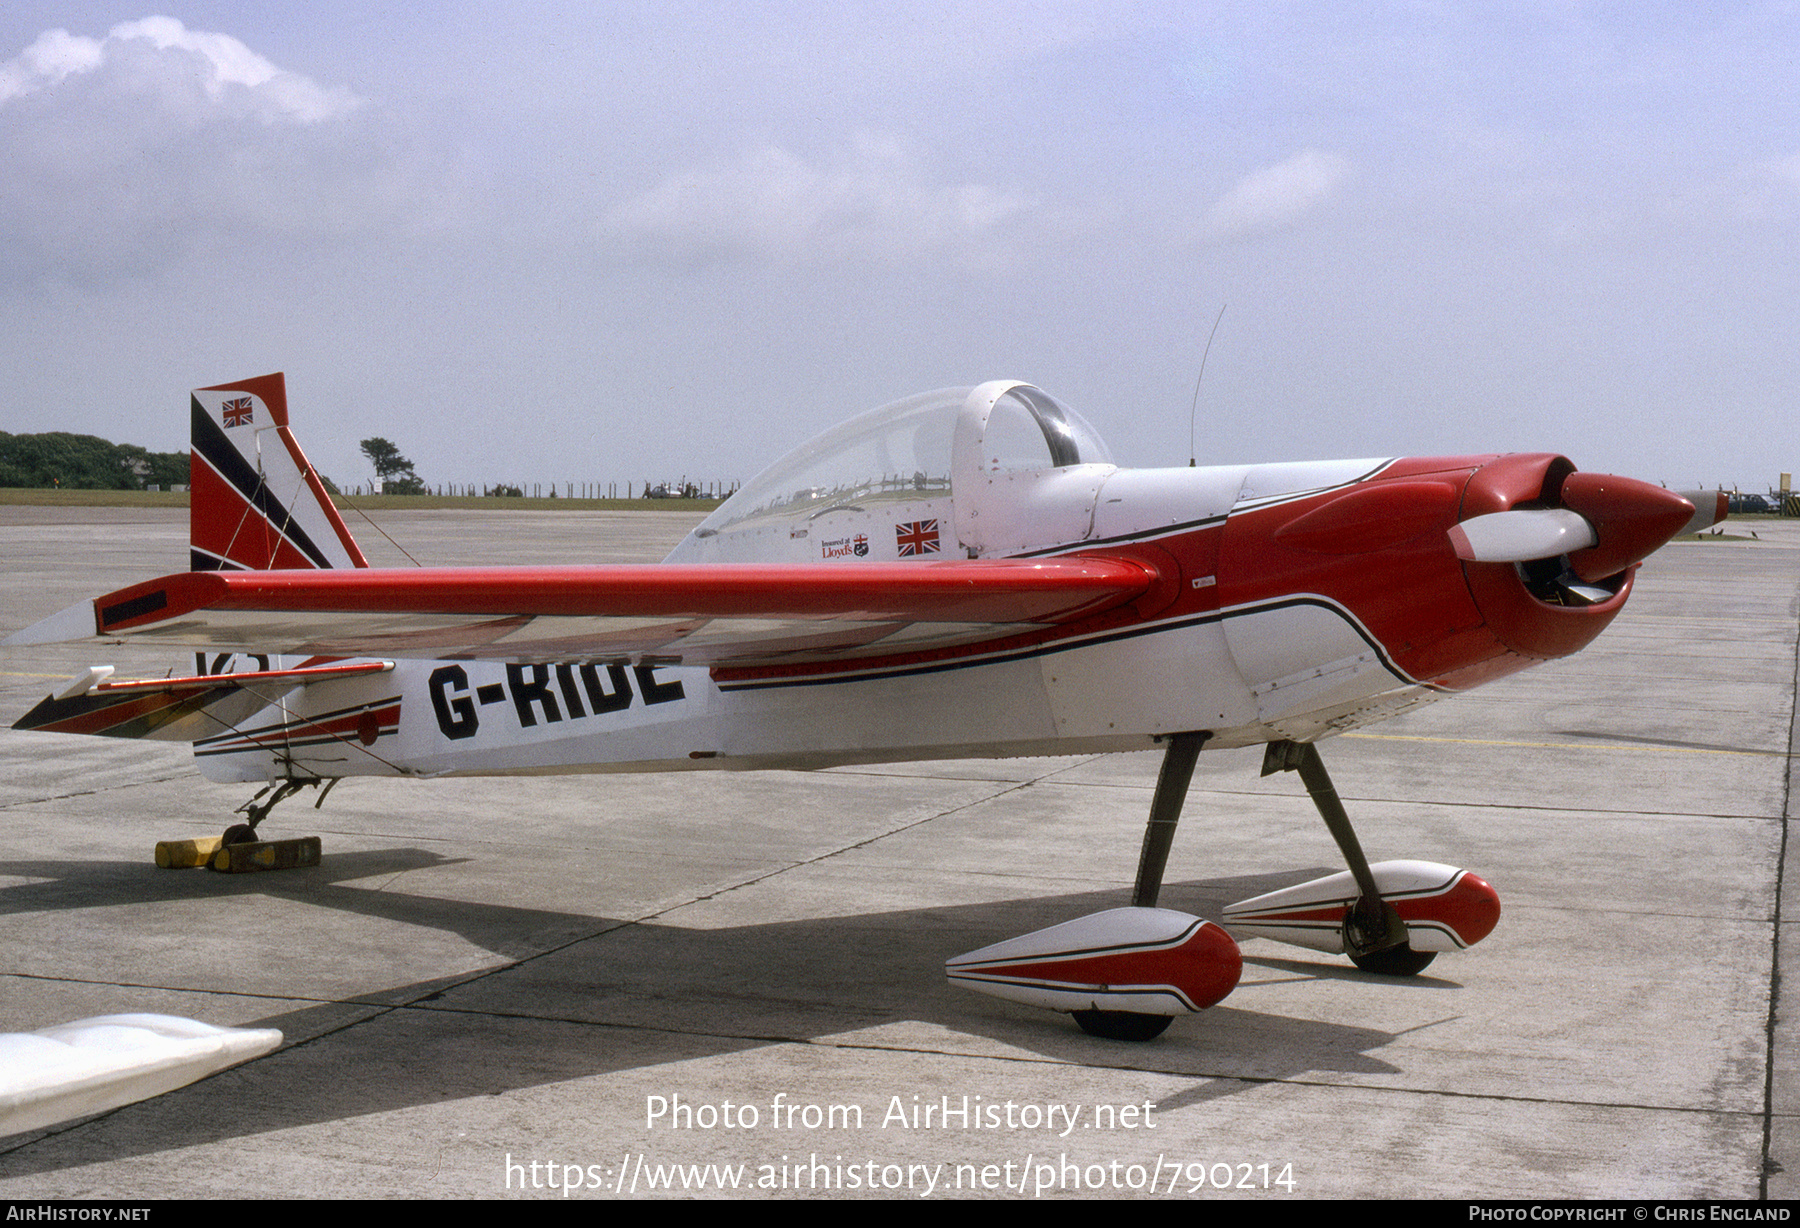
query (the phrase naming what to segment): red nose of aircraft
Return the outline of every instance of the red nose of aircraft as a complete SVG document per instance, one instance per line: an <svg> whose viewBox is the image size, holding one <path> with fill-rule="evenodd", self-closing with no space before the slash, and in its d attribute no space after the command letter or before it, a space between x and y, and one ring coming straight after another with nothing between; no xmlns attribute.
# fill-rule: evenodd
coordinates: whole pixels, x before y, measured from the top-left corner
<svg viewBox="0 0 1800 1228"><path fill-rule="evenodd" d="M1464 492L1463 519L1446 534L1464 566L1465 579L1492 635L1520 659L1547 659L1568 655L1589 643L1620 609L1629 592L1635 565L1675 536L1708 528L1725 517L1726 499L1716 491L1685 495L1632 479L1578 471L1564 458L1543 454L1504 456L1476 471ZM1484 677L1499 676L1489 663L1474 671Z"/></svg>
<svg viewBox="0 0 1800 1228"><path fill-rule="evenodd" d="M1633 479L1579 472L1570 474L1561 487L1562 505L1579 514L1594 527L1597 542L1593 547L1570 554L1570 569L1583 580L1597 581L1616 574L1643 559L1677 535L1717 523L1723 512L1690 529L1690 524L1702 516L1700 508L1683 495Z"/></svg>
<svg viewBox="0 0 1800 1228"><path fill-rule="evenodd" d="M1449 535L1459 557L1474 563L1523 563L1568 556L1568 570L1579 580L1591 583L1615 576L1642 560L1676 536L1709 527L1724 518L1724 494L1698 493L1690 497L1635 479L1573 471L1562 480L1555 495L1556 507L1522 507L1471 517L1450 528Z"/></svg>

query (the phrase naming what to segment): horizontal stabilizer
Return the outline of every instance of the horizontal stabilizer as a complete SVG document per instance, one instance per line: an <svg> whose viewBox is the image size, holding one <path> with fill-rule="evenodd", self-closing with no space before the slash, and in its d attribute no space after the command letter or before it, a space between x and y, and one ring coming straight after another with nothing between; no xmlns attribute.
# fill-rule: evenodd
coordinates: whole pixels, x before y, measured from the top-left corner
<svg viewBox="0 0 1800 1228"><path fill-rule="evenodd" d="M741 665L878 657L988 641L1070 622L1124 605L1149 592L1160 576L1132 558L1068 558L869 563L848 566L736 564L374 570L209 571L172 574L95 599L86 618L73 608L13 635L9 643L43 642L51 636L132 636L186 646L347 657L526 659L552 654L668 663Z"/></svg>
<svg viewBox="0 0 1800 1228"><path fill-rule="evenodd" d="M363 661L295 669L273 670L123 682L92 681L105 667L91 670L40 703L13 725L20 730L192 742L229 730L294 689L316 682L392 670L392 662Z"/></svg>

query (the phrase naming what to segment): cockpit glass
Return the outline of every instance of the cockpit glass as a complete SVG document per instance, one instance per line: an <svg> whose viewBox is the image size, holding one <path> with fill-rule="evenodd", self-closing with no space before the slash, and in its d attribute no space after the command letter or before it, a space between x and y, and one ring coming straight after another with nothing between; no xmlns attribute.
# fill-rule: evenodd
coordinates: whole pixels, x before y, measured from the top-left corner
<svg viewBox="0 0 1800 1228"><path fill-rule="evenodd" d="M950 457L957 415L970 389L952 388L923 394L865 413L815 438L770 466L707 518L700 528L716 530L767 517L807 519L839 508L861 508L873 503L909 501L947 496L950 489Z"/></svg>
<svg viewBox="0 0 1800 1228"><path fill-rule="evenodd" d="M958 420L972 389L950 388L922 394L867 412L817 437L780 459L732 496L699 526L701 536L771 518L806 521L836 510L864 510L876 505L948 497L951 492L952 455ZM978 466L987 469L1040 469L1087 463L1110 463L1111 455L1090 426L1079 416L1037 389L1018 385L1001 396L987 419Z"/></svg>
<svg viewBox="0 0 1800 1228"><path fill-rule="evenodd" d="M1045 393L1029 387L1015 387L997 400L986 424L980 467L995 470L1051 468L1110 459L1103 445L1085 423Z"/></svg>

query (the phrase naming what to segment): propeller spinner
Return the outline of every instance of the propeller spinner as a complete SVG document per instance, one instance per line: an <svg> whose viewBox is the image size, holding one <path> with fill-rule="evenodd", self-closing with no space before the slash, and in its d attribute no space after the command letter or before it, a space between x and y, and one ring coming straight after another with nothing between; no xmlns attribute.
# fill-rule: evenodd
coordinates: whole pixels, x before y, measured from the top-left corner
<svg viewBox="0 0 1800 1228"><path fill-rule="evenodd" d="M1676 536L1709 527L1723 518L1723 498L1699 494L1696 500L1645 482L1608 475L1571 472L1561 482L1555 496L1563 506L1514 508L1472 517L1449 528L1448 535L1459 559L1483 563L1540 563L1552 560L1567 560L1554 576L1541 577L1565 604L1595 604L1610 599L1616 590L1597 583L1619 575Z"/></svg>

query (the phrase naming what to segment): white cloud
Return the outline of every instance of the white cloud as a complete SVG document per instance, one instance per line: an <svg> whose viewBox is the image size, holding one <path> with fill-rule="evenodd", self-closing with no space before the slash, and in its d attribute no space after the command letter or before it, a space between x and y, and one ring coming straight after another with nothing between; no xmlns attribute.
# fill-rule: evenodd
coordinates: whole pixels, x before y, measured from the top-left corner
<svg viewBox="0 0 1800 1228"><path fill-rule="evenodd" d="M1328 199L1348 174L1348 162L1338 155L1308 148L1281 162L1248 175L1223 196L1207 214L1206 230L1214 238L1233 238L1276 230L1287 226Z"/></svg>
<svg viewBox="0 0 1800 1228"><path fill-rule="evenodd" d="M155 15L115 26L104 39L74 35L60 28L47 31L21 53L0 66L0 105L65 83L70 77L111 74L109 86L169 107L186 109L186 100L196 83L210 103L226 115L253 114L267 121L281 120L309 124L347 114L361 103L349 90L325 87L300 74L284 71L228 34L189 30L178 19Z"/></svg>
<svg viewBox="0 0 1800 1228"><path fill-rule="evenodd" d="M193 252L219 253L261 249L273 238L315 245L428 231L465 199L464 180L441 147L426 147L348 90L284 70L231 35L190 29L171 17L150 17L117 25L102 39L49 30L0 67L0 165L7 168L7 190L0 193L0 286L54 278L90 284L157 272Z"/></svg>
<svg viewBox="0 0 1800 1228"><path fill-rule="evenodd" d="M75 36L60 28L45 32L18 56L0 66L0 103L59 81L72 73L91 71L100 66L104 58L101 44L98 40Z"/></svg>
<svg viewBox="0 0 1800 1228"><path fill-rule="evenodd" d="M687 260L769 257L791 260L834 259L902 259L933 250L978 248L1034 203L1022 194L986 184L939 185L930 183L916 161L897 142L864 135L849 154L831 165L812 164L780 147L766 145L668 177L648 191L607 210L600 222L601 234L632 244L667 251Z"/></svg>

